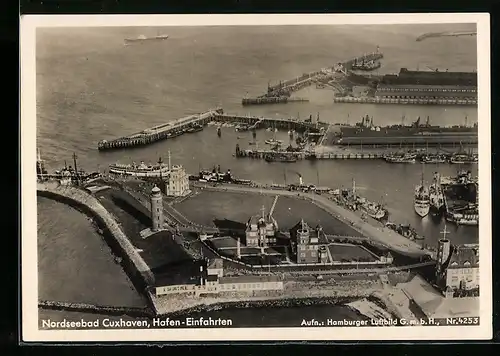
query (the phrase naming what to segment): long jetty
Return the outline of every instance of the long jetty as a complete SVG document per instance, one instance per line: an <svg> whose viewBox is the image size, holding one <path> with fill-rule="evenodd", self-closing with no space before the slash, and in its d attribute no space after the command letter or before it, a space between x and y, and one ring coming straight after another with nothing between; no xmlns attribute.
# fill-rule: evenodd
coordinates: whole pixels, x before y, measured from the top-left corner
<svg viewBox="0 0 500 356"><path fill-rule="evenodd" d="M375 52L366 54L321 70L305 73L300 76L284 81L272 86L268 86L268 90L265 94L252 98L242 98L242 105L255 105L268 104L285 103L295 101L307 101L307 99L297 98L290 98L291 94L303 88L311 85L320 81L324 81L332 78L336 73L340 72L346 74L351 70L354 63L358 61L365 61L378 60L383 58L383 54L379 52Z"/></svg>
<svg viewBox="0 0 500 356"><path fill-rule="evenodd" d="M80 303L56 301L47 301L43 300L38 302L39 308L43 309L63 311L72 311L89 313L94 314L100 314L120 316L125 315L132 317L151 317L155 315L152 310L148 308L133 307L111 306L98 305L85 303Z"/></svg>
<svg viewBox="0 0 500 356"><path fill-rule="evenodd" d="M264 117L224 114L222 107L199 114L189 116L150 128L146 129L141 132L111 140L103 140L98 143L98 148L100 151L116 149L120 149L136 147L148 145L163 140L180 136L193 127L200 126L205 127L209 122L230 123L240 123L249 125L249 129L264 128L268 127L293 129L300 133L308 130L316 133L325 124L316 122L289 118L266 118Z"/></svg>
<svg viewBox="0 0 500 356"><path fill-rule="evenodd" d="M58 200L62 200L84 209L101 222L113 240L114 246L118 247L118 251L128 262L127 266L132 269L133 275L137 275L141 277L143 285L150 285L154 280L153 273L124 233L119 224L115 219L94 196L84 190L72 186L60 185L55 182L48 182L46 183L38 183L37 188L37 194L46 197Z"/></svg>
<svg viewBox="0 0 500 356"><path fill-rule="evenodd" d="M103 150L141 146L151 144L155 142L182 135L187 130L198 125L205 125L212 120L218 115L223 113L222 108L218 108L202 113L188 116L149 128L137 133L108 141L109 140L101 140L98 144L98 149Z"/></svg>

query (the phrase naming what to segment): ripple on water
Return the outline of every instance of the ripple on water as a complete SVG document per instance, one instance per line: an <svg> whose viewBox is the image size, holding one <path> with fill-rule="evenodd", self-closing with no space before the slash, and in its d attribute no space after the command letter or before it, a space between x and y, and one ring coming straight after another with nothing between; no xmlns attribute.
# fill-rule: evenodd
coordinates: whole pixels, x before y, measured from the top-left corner
<svg viewBox="0 0 500 356"><path fill-rule="evenodd" d="M104 305L131 306L146 306L146 301L136 290L120 265L116 263L110 249L102 237L95 230L89 218L85 215L67 205L44 198L38 198L38 269L39 299L50 300L92 303Z"/></svg>

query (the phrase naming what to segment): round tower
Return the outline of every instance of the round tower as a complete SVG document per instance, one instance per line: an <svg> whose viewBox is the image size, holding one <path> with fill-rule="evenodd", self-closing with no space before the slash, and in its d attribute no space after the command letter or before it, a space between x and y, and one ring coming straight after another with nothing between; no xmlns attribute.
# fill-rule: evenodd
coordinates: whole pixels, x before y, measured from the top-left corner
<svg viewBox="0 0 500 356"><path fill-rule="evenodd" d="M151 191L150 200L151 198L151 216L152 224L151 231L158 231L163 229L163 210L162 197L161 190L155 185Z"/></svg>

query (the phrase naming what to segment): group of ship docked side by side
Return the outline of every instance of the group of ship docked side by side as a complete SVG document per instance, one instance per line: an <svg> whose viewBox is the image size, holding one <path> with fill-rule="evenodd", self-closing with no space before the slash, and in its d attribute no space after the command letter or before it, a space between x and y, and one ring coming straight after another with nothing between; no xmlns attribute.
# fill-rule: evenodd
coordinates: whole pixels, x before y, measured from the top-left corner
<svg viewBox="0 0 500 356"><path fill-rule="evenodd" d="M446 210L445 217L447 221L452 222L458 225L466 225L477 226L479 223L479 212L478 197L479 183L477 177L472 177L471 171L460 169L455 177L443 177L441 180L441 185L446 199L447 194L451 198L449 203L446 206Z"/></svg>
<svg viewBox="0 0 500 356"><path fill-rule="evenodd" d="M479 218L478 211L478 185L477 178L473 178L470 171L462 170L459 170L456 177L443 177L437 172L434 173L432 183L427 187L424 182L423 175L420 183L415 187L414 196L414 207L416 214L423 218L430 213L435 216L439 216L444 213L445 219L458 225L478 225ZM445 189L451 197L450 202L446 205L446 194Z"/></svg>

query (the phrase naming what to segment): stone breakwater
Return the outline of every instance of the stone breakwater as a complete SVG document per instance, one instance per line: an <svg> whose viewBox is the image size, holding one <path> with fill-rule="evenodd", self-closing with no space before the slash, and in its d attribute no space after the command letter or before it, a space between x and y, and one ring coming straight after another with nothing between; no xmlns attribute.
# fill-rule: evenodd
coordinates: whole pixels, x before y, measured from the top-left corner
<svg viewBox="0 0 500 356"><path fill-rule="evenodd" d="M38 183L37 191L37 195L60 201L67 204L75 207L96 219L98 223L103 229L103 234L109 241L110 246L116 250L114 252L122 258L122 266L129 272L129 276L134 284L142 289L154 282L154 278L153 274L148 266L125 235L116 219L112 216L96 198L84 190L75 187L59 185L58 183L48 183L46 184Z"/></svg>
<svg viewBox="0 0 500 356"><path fill-rule="evenodd" d="M368 298L376 292L381 291L382 287L380 283L376 281L345 281L321 288L316 287L312 284L302 283L298 284L294 283L286 283L284 291L264 292L250 294L246 293L234 293L222 295L202 297L168 296L155 297L153 293L148 293L157 315L168 316L174 316L183 315L196 312L203 312L217 310L225 308L273 307L279 307L302 306L320 304L330 304L334 305L343 304L362 298Z"/></svg>
<svg viewBox="0 0 500 356"><path fill-rule="evenodd" d="M77 312L106 315L138 317L153 317L154 313L149 308L127 307L108 306L80 303L49 301L39 301L38 305L40 309L52 310Z"/></svg>

